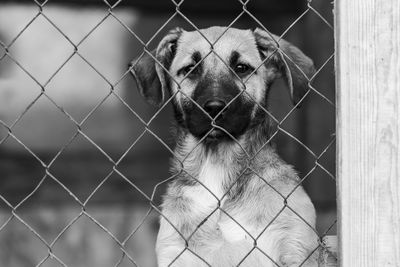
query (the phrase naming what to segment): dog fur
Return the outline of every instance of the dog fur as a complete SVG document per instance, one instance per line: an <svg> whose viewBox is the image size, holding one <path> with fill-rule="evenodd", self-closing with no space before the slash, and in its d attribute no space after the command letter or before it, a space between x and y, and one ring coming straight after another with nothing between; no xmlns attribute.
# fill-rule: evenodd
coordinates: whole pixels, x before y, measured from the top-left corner
<svg viewBox="0 0 400 267"><path fill-rule="evenodd" d="M223 27L212 27L199 31L188 32L178 28L168 33L151 55L146 53L132 64L131 68L141 94L153 105L160 106L170 97L173 105L176 121L175 133L176 139L175 156L172 160L171 171L176 177L168 186L161 208L160 226L156 246L158 266L214 266L218 267L241 266L255 267L262 266L317 266L318 237L315 231L315 210L309 198L299 183L299 178L291 166L281 160L269 142L270 120L266 113L269 89L273 81L282 76L286 80L293 103L297 103L309 88L306 76L310 77L314 74L313 62L297 48L288 42L260 29L252 30L227 29Z"/></svg>

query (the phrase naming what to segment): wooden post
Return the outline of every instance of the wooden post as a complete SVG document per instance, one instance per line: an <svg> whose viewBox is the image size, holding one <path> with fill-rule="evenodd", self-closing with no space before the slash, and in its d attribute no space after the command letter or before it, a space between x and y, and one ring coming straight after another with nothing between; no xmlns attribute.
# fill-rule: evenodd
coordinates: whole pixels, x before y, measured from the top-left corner
<svg viewBox="0 0 400 267"><path fill-rule="evenodd" d="M400 0L341 0L336 2L337 102L338 107L337 118L338 148L337 161L339 212L339 258L343 267L363 267L400 266L400 97Z"/></svg>

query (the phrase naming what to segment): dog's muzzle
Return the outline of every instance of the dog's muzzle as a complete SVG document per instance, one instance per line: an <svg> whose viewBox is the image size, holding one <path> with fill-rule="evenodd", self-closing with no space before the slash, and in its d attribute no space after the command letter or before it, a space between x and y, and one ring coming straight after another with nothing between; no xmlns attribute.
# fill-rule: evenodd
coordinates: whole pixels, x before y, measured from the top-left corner
<svg viewBox="0 0 400 267"><path fill-rule="evenodd" d="M204 111L208 113L208 114L211 118L216 119L220 122L224 119L225 115L225 108L227 103L224 101L220 99L211 99L207 101L206 102L203 107ZM217 139L223 136L227 134L221 129L217 127L214 127L212 131L208 134L207 138ZM212 122L211 125L213 124Z"/></svg>
<svg viewBox="0 0 400 267"><path fill-rule="evenodd" d="M197 85L193 93L192 98L196 103L191 102L184 108L186 128L196 137L200 139L206 136L207 141L217 141L225 139L230 140L236 138L244 133L249 125L254 104L243 97L240 93L241 91L232 79L221 77L218 80L211 76L206 75Z"/></svg>
<svg viewBox="0 0 400 267"><path fill-rule="evenodd" d="M214 118L225 108L226 104L226 102L222 100L218 99L211 99L207 101L206 102L203 107L204 110L213 118ZM222 117L222 114L221 115Z"/></svg>
<svg viewBox="0 0 400 267"><path fill-rule="evenodd" d="M240 96L235 98L231 96L212 96L203 96L195 99L197 105L193 103L186 109L186 124L190 132L199 139L203 138L207 134L206 140L211 141L216 141L226 139L236 138L245 132L251 119L252 104L247 102Z"/></svg>

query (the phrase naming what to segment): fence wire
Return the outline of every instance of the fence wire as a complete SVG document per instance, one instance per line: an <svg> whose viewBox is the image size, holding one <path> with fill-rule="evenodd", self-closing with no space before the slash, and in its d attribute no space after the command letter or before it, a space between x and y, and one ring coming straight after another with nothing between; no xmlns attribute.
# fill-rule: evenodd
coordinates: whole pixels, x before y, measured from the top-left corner
<svg viewBox="0 0 400 267"><path fill-rule="evenodd" d="M271 256L257 246L257 240L281 214L285 209L289 209L313 230L320 243L309 256L324 246L322 240L331 228L335 226L336 220L320 235L317 231L288 204L288 200L299 186L317 169L321 170L335 181L335 175L327 170L319 160L335 144L335 133L322 151L314 151L288 131L281 126L312 92L319 96L328 105L336 107L332 101L313 85L313 81L334 57L333 52L316 71L312 77L308 77L308 91L288 113L281 119L276 118L271 112L258 104L265 113L277 126L267 142L260 147L256 153L251 154L226 130L216 124L215 119L220 114L239 97L246 93L248 98L253 98L246 90L246 82L270 57L265 58L260 66L253 71L246 80L242 80L222 58L213 49L196 64L198 65L212 54L219 58L230 72L242 83L243 88L239 94L234 97L218 115L213 118L199 105L191 97L179 89L182 82L174 81L179 87L178 93L182 94L207 115L212 122L212 126L224 132L241 147L250 163L262 149L279 133L285 134L305 149L314 160L314 165L300 180L297 186L291 190L289 194L284 195L275 188L248 164L236 180L237 181L247 172L251 172L277 193L282 198L282 208L264 228L259 235L254 236L221 206L221 201L227 196L235 181L220 199L200 181L183 168L183 163L190 155L194 149L187 154L180 162L182 167L179 172L161 181L155 185L151 194L146 194L135 182L124 175L119 169L119 164L135 146L145 134L150 134L164 147L168 150L171 156L179 160L173 149L150 128L151 123L163 112L176 94L168 98L149 120L145 120L119 95L115 89L129 74L130 68L116 81L108 80L80 51L81 46L104 22L107 18L112 17L138 41L143 48L143 52L136 63L146 54L150 55L169 75L169 70L151 54L149 44L165 30L173 19L179 17L185 21L201 34L204 39L213 47L232 26L243 16L249 16L258 26L269 33L268 29L246 8L250 1L237 0L242 5L242 9L226 28L222 34L214 43L207 39L196 25L180 8L185 0L178 1L170 0L175 8L174 12L147 42L141 39L114 11L120 4L122 0L112 3L104 0L107 12L91 30L79 42L73 42L69 36L46 15L46 5L49 1L40 2L35 0L32 2L37 6L38 11L20 32L8 43L0 42L3 52L0 56L0 61L8 58L36 83L40 89L35 97L11 124L7 124L0 119L0 125L6 129L7 133L0 141L0 146L10 138L17 142L40 163L45 173L34 189L16 205L12 205L6 198L0 195L0 200L6 204L11 210L9 216L0 227L0 233L15 219L22 223L48 250L47 254L36 266L42 266L50 259L54 260L62 266L68 266L54 252L54 246L63 237L64 233L83 217L88 218L113 240L121 251L121 256L114 266L119 267L126 258L134 266L140 266L126 248L127 243L134 237L136 232L143 226L151 213L156 212L168 222L180 235L185 241L186 246L172 262L171 266L186 250L195 255L207 265L211 266L208 262L189 247L189 241L207 220L217 211L223 213L233 221L252 239L254 244L253 249L246 254L237 266L241 264L252 252L256 250L265 255L276 266L280 266ZM88 212L86 208L87 204L111 176L115 174L127 182L133 190L141 194L149 202L148 210L138 224L125 239L120 240ZM155 202L155 198L160 194L160 187L182 173L188 175L215 197L218 205L195 229L188 237L183 236ZM40 17L43 18L51 24L73 48L72 52L45 82L41 82L24 67L13 55L10 49L25 31L29 31L31 24ZM79 57L107 83L109 91L86 115L82 120L78 121L59 104L46 91L48 85L73 57ZM75 125L75 132L48 163L41 160L40 156L14 134L14 128L41 98L46 98L69 120ZM86 199L81 200L56 177L50 169L58 159L78 136L82 137L92 144L98 151L104 155L112 166L112 170L106 175ZM83 131L83 125L94 115L106 100L113 95L123 105L140 121L144 128L137 138L116 161ZM68 193L71 201L80 206L80 211L59 233L51 242L46 241L30 224L19 215L18 209L32 197L48 178L52 180ZM332 25L313 7L312 0L308 0L304 11L287 28L279 37L276 42L285 37L290 30L306 15L310 13L317 15L321 22L333 31ZM289 61L293 61L278 45L274 53L280 53ZM212 131L212 128L204 137L200 139L195 147L201 144ZM303 265L308 259L307 257L299 266ZM188 72L184 79L190 76Z"/></svg>

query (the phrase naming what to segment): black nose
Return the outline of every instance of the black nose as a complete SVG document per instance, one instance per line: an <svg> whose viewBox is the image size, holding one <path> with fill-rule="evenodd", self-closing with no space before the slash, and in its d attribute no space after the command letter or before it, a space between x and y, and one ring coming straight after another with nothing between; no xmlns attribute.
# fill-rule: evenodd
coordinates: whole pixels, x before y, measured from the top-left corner
<svg viewBox="0 0 400 267"><path fill-rule="evenodd" d="M205 103L203 107L206 112L213 118L226 106L226 104L225 102L221 100L217 100L213 99L214 100L209 100Z"/></svg>

